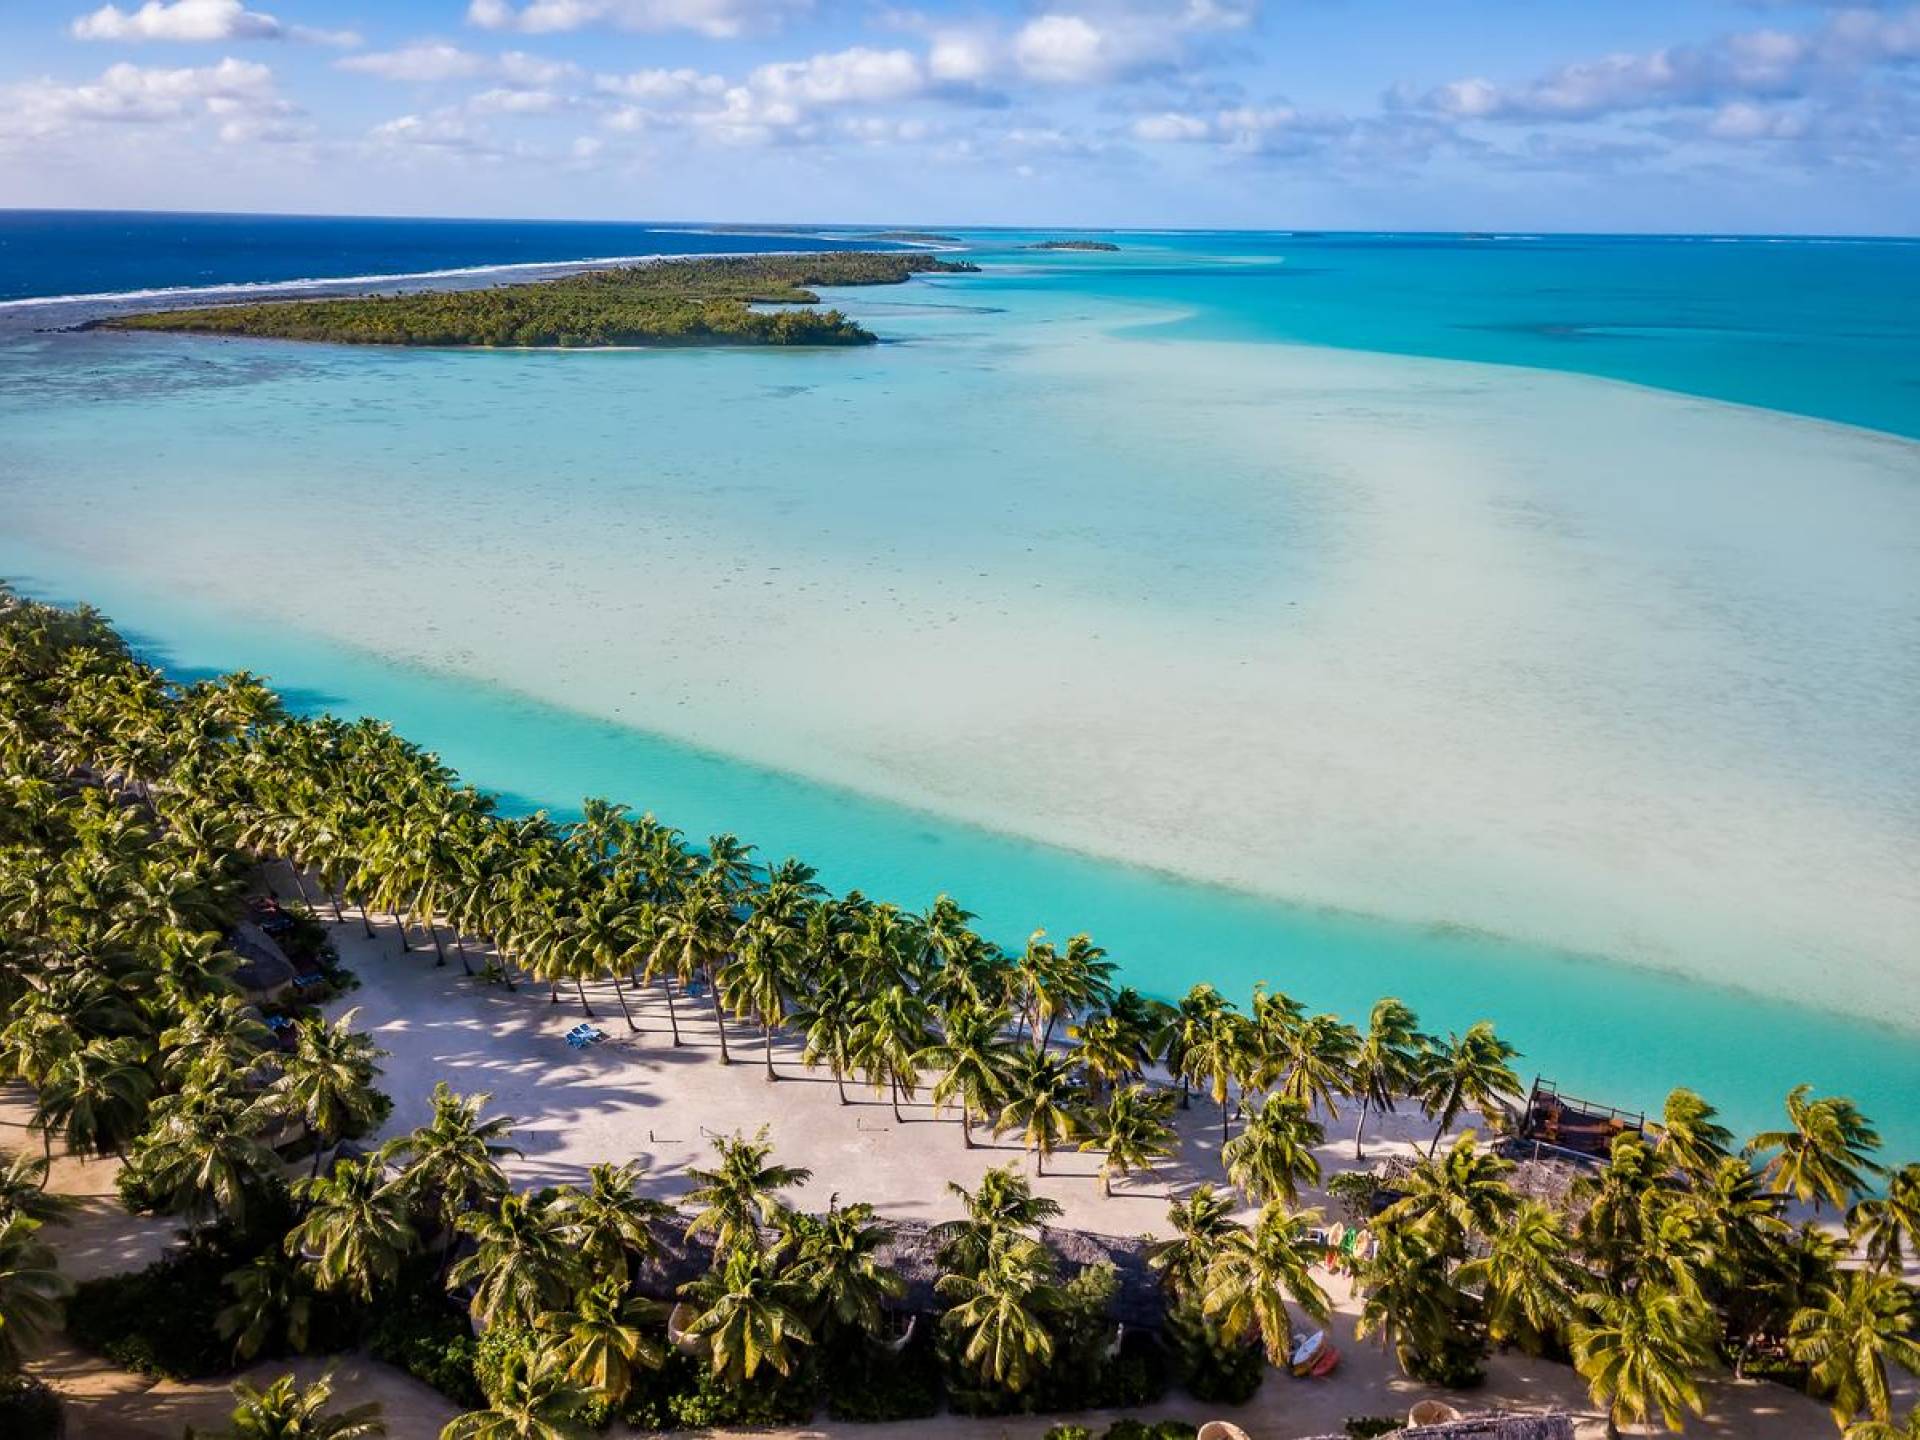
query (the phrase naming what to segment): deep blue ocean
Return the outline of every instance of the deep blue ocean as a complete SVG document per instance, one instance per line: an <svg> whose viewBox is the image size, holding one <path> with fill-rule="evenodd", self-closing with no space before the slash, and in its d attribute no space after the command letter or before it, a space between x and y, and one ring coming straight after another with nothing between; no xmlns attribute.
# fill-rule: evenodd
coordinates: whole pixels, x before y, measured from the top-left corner
<svg viewBox="0 0 1920 1440"><path fill-rule="evenodd" d="M487 267L659 255L870 247L862 242L825 240L779 229L668 226L646 223L114 212L0 210L0 301L240 284L263 284L350 277L392 277Z"/></svg>

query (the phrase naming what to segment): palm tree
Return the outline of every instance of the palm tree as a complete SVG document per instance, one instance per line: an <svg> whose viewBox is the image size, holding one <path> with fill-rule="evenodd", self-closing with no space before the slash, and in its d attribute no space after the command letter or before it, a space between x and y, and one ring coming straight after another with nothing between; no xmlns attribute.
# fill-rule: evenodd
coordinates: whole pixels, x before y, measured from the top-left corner
<svg viewBox="0 0 1920 1440"><path fill-rule="evenodd" d="M447 1279L453 1287L472 1286L470 1313L484 1326L505 1323L531 1326L541 1315L563 1308L585 1268L582 1255L568 1241L560 1208L548 1199L511 1193L502 1196L493 1210L468 1212L458 1219L458 1229L474 1237L475 1249L452 1266Z"/></svg>
<svg viewBox="0 0 1920 1440"><path fill-rule="evenodd" d="M1920 1440L1920 1407L1915 1407L1901 1423L1866 1420L1850 1426L1844 1432L1843 1440Z"/></svg>
<svg viewBox="0 0 1920 1440"><path fill-rule="evenodd" d="M942 1073L931 1089L931 1099L937 1110L957 1098L960 1104L964 1148L973 1149L972 1127L975 1111L987 1113L1004 1100L1017 1046L1008 1033L1011 1016L1004 1008L991 1008L964 999L948 1007L941 1016L941 1037L921 1053L920 1062Z"/></svg>
<svg viewBox="0 0 1920 1440"><path fill-rule="evenodd" d="M395 1281L402 1261L416 1241L407 1219L405 1197L398 1187L387 1182L377 1159L359 1160L336 1160L329 1174L308 1177L295 1185L295 1194L307 1207L301 1220L285 1239L286 1253L304 1258L312 1267L317 1287L326 1292L342 1291L369 1304L378 1289Z"/></svg>
<svg viewBox="0 0 1920 1440"><path fill-rule="evenodd" d="M819 1327L873 1334L879 1331L885 1306L905 1293L905 1281L880 1260L880 1252L894 1240L894 1228L877 1221L872 1205L861 1203L841 1207L835 1197L822 1218L789 1214L783 1244L792 1256L791 1278L801 1293L813 1297L810 1309Z"/></svg>
<svg viewBox="0 0 1920 1440"><path fill-rule="evenodd" d="M1660 1160L1672 1170L1682 1176L1695 1178L1711 1175L1724 1157L1730 1153L1733 1138L1732 1132L1718 1122L1716 1109L1697 1093L1683 1086L1670 1092L1665 1102L1655 1150Z"/></svg>
<svg viewBox="0 0 1920 1440"><path fill-rule="evenodd" d="M74 1202L71 1197L49 1193L45 1188L50 1167L47 1159L22 1155L8 1157L6 1152L0 1152L0 1224L19 1215L42 1223L61 1218L73 1208Z"/></svg>
<svg viewBox="0 0 1920 1440"><path fill-rule="evenodd" d="M638 1160L619 1166L596 1164L591 1166L586 1190L563 1186L556 1203L564 1219L566 1236L585 1258L589 1273L628 1276L633 1264L651 1259L660 1249L653 1227L673 1215L672 1207L636 1193L645 1168Z"/></svg>
<svg viewBox="0 0 1920 1440"><path fill-rule="evenodd" d="M372 1082L379 1072L376 1060L385 1053L351 1027L359 1012L356 1006L331 1023L316 1017L296 1025L296 1049L280 1057L281 1073L268 1090L268 1103L284 1116L301 1120L316 1142L312 1172L317 1175L323 1154L349 1133L370 1123L374 1116Z"/></svg>
<svg viewBox="0 0 1920 1440"><path fill-rule="evenodd" d="M1875 1266L1898 1274L1903 1267L1909 1247L1920 1255L1920 1161L1903 1166L1888 1175L1884 1194L1859 1201L1846 1217L1851 1237L1864 1248L1869 1259Z"/></svg>
<svg viewBox="0 0 1920 1440"><path fill-rule="evenodd" d="M333 1414L327 1411L334 1391L331 1376L326 1374L303 1388L289 1373L260 1390L244 1381L236 1381L232 1388L236 1403L230 1417L230 1440L366 1440L388 1434L378 1402L368 1402Z"/></svg>
<svg viewBox="0 0 1920 1440"><path fill-rule="evenodd" d="M1150 1167L1175 1153L1178 1141L1170 1122L1174 1101L1172 1094L1162 1094L1139 1082L1115 1090L1104 1107L1094 1117L1095 1136L1082 1142L1080 1149L1103 1151L1100 1173L1104 1195L1113 1195L1112 1180L1115 1173L1125 1176Z"/></svg>
<svg viewBox="0 0 1920 1440"><path fill-rule="evenodd" d="M1312 1119L1306 1101L1278 1093L1268 1096L1246 1115L1242 1132L1225 1146L1221 1155L1231 1182L1255 1205L1278 1199L1294 1202L1302 1184L1318 1184L1322 1169L1312 1150L1324 1140L1324 1129Z"/></svg>
<svg viewBox="0 0 1920 1440"><path fill-rule="evenodd" d="M852 1041L854 1058L876 1094L884 1089L889 1093L896 1122L903 1123L900 1107L903 1094L910 1100L920 1081L919 1067L932 1039L929 1008L919 993L903 983L889 984L864 1005Z"/></svg>
<svg viewBox="0 0 1920 1440"><path fill-rule="evenodd" d="M797 1349L812 1344L813 1335L803 1316L804 1296L794 1277L782 1268L778 1254L746 1243L723 1249L713 1271L683 1287L682 1293L700 1307L700 1313L686 1329L688 1335L705 1341L710 1348L714 1375L730 1385L739 1386L753 1379L763 1364L783 1376L790 1374L798 1359Z"/></svg>
<svg viewBox="0 0 1920 1440"><path fill-rule="evenodd" d="M1705 1413L1696 1377L1712 1355L1706 1320L1695 1301L1656 1286L1645 1286L1622 1295L1591 1294L1582 1299L1585 1316L1571 1327L1575 1370L1587 1381L1594 1402L1607 1410L1608 1435L1618 1437L1620 1424L1643 1424L1656 1414L1668 1429L1681 1429L1686 1413Z"/></svg>
<svg viewBox="0 0 1920 1440"><path fill-rule="evenodd" d="M647 978L660 977L666 986L675 1047L680 1041L671 988L674 982L687 985L698 975L714 976L728 955L737 927L733 903L715 872L708 871L661 913L647 964ZM721 1051L721 1064L731 1063L718 986L709 986Z"/></svg>
<svg viewBox="0 0 1920 1440"><path fill-rule="evenodd" d="M1790 1091L1785 1103L1790 1129L1758 1133L1746 1147L1749 1154L1778 1151L1763 1169L1767 1178L1802 1201L1812 1201L1817 1207L1824 1202L1843 1208L1867 1188L1867 1177L1880 1171L1869 1153L1879 1147L1880 1138L1850 1100L1840 1096L1809 1100L1812 1085L1803 1084Z"/></svg>
<svg viewBox="0 0 1920 1440"><path fill-rule="evenodd" d="M1169 1206L1168 1223L1175 1236L1154 1246L1149 1257L1149 1265L1159 1272L1177 1299L1200 1294L1206 1275L1219 1255L1229 1235L1242 1228L1233 1218L1234 1202L1209 1184L1202 1184L1186 1200L1177 1200Z"/></svg>
<svg viewBox="0 0 1920 1440"><path fill-rule="evenodd" d="M52 1133L58 1129L69 1152L80 1156L117 1153L143 1129L154 1084L137 1042L130 1038L94 1039L56 1061L38 1089L32 1123L42 1134L45 1157L51 1158Z"/></svg>
<svg viewBox="0 0 1920 1440"><path fill-rule="evenodd" d="M1018 1395L1044 1374L1054 1355L1054 1343L1044 1318L1062 1304L1052 1259L1043 1245L1010 1233L996 1238L976 1272L946 1272L936 1282L936 1291L951 1303L940 1324L958 1343L961 1363L983 1384Z"/></svg>
<svg viewBox="0 0 1920 1440"><path fill-rule="evenodd" d="M1379 1215L1378 1222L1388 1226L1401 1225L1419 1234L1443 1255L1464 1256L1470 1238L1495 1236L1517 1209L1518 1200L1507 1179L1514 1169L1512 1163L1478 1147L1476 1133L1470 1130L1458 1137L1443 1160L1424 1160L1399 1184L1403 1195Z"/></svg>
<svg viewBox="0 0 1920 1440"><path fill-rule="evenodd" d="M577 1418L593 1396L574 1381L563 1358L553 1349L547 1348L531 1353L517 1349L508 1355L487 1409L460 1414L442 1429L438 1440L581 1440L588 1432Z"/></svg>
<svg viewBox="0 0 1920 1440"><path fill-rule="evenodd" d="M289 1345L298 1352L306 1349L311 1313L310 1291L298 1266L280 1254L270 1250L223 1277L223 1285L233 1298L216 1314L215 1327L221 1337L233 1340L236 1360L251 1360L274 1336L284 1334Z"/></svg>
<svg viewBox="0 0 1920 1440"><path fill-rule="evenodd" d="M1487 1253L1460 1266L1454 1277L1460 1286L1481 1293L1491 1338L1502 1344L1519 1343L1532 1354L1563 1339L1576 1313L1576 1300L1583 1275L1571 1252L1571 1244L1561 1216L1549 1206L1535 1199L1523 1199L1489 1239Z"/></svg>
<svg viewBox="0 0 1920 1440"><path fill-rule="evenodd" d="M71 1292L71 1284L59 1274L52 1249L36 1238L39 1223L18 1213L0 1223L0 1378L19 1373L25 1354L41 1345L60 1325L62 1302Z"/></svg>
<svg viewBox="0 0 1920 1440"><path fill-rule="evenodd" d="M1337 1097L1351 1092L1354 1084L1353 1063L1361 1041L1352 1028L1330 1013L1305 1018L1278 1037L1276 1054L1284 1063L1278 1093L1308 1109L1322 1108L1331 1119L1338 1119Z"/></svg>
<svg viewBox="0 0 1920 1440"><path fill-rule="evenodd" d="M975 1274L986 1264L995 1243L1005 1236L1023 1236L1063 1213L1057 1201L1034 1195L1030 1181L1011 1164L987 1170L975 1192L950 1182L947 1191L962 1202L966 1218L937 1224L932 1232L939 1244L937 1260L944 1271Z"/></svg>
<svg viewBox="0 0 1920 1440"><path fill-rule="evenodd" d="M1035 1151L1036 1174L1044 1174L1045 1159L1060 1145L1075 1139L1082 1127L1079 1088L1074 1080L1071 1059L1040 1048L1021 1049L1008 1075L1006 1097L995 1123L996 1133L1017 1130L1024 1144Z"/></svg>
<svg viewBox="0 0 1920 1440"><path fill-rule="evenodd" d="M500 1161L522 1153L506 1141L516 1123L511 1116L482 1116L490 1094L459 1095L444 1081L437 1081L431 1097L432 1117L427 1124L387 1142L380 1151L381 1161L404 1163L400 1184L409 1196L424 1199L433 1204L442 1234L451 1239L458 1217L467 1210L494 1204L509 1188Z"/></svg>
<svg viewBox="0 0 1920 1440"><path fill-rule="evenodd" d="M1383 1346L1391 1350L1404 1373L1423 1378L1435 1376L1436 1366L1453 1352L1478 1343L1477 1316L1471 1297L1456 1282L1447 1257L1425 1236L1404 1226L1376 1223L1373 1230L1377 1243L1373 1254L1359 1266L1358 1285L1362 1303L1356 1326L1357 1338L1378 1336Z"/></svg>
<svg viewBox="0 0 1920 1440"><path fill-rule="evenodd" d="M626 1274L622 1271L580 1291L570 1312L552 1312L541 1319L539 1328L554 1335L557 1350L571 1378L591 1388L614 1407L626 1398L640 1369L659 1369L667 1352L656 1331L664 1312L659 1302L628 1296Z"/></svg>
<svg viewBox="0 0 1920 1440"><path fill-rule="evenodd" d="M1188 1054L1195 1044L1213 1028L1218 1014L1229 1007L1212 985L1198 984L1191 988L1175 1008L1169 1010L1153 1040L1154 1049L1163 1056L1168 1070L1181 1080L1181 1109L1188 1109L1193 1071L1187 1062Z"/></svg>
<svg viewBox="0 0 1920 1440"><path fill-rule="evenodd" d="M1263 1206L1251 1228L1231 1230L1222 1237L1218 1255L1205 1277L1202 1310L1229 1343L1257 1334L1272 1365L1284 1365L1291 1351L1292 1322L1286 1305L1289 1298L1312 1318L1325 1321L1332 1310L1327 1296L1311 1275L1311 1267L1321 1247L1307 1233L1319 1217L1316 1212L1293 1212L1276 1200Z"/></svg>
<svg viewBox="0 0 1920 1440"><path fill-rule="evenodd" d="M1861 1415L1880 1422L1890 1421L1892 1405L1887 1372L1890 1364L1920 1375L1920 1298L1897 1276L1871 1271L1843 1271L1818 1293L1813 1304L1792 1318L1790 1347L1795 1359L1811 1367L1812 1389L1829 1398L1835 1424L1843 1429Z"/></svg>
<svg viewBox="0 0 1920 1440"><path fill-rule="evenodd" d="M749 914L736 935L733 958L715 978L737 1016L758 1020L762 1032L765 1075L769 1082L777 1080L773 1057L773 1032L784 1020L794 993L796 970L806 943L807 904L820 892L810 868L790 859L775 869L767 886L753 897Z"/></svg>
<svg viewBox="0 0 1920 1440"><path fill-rule="evenodd" d="M1420 1087L1423 1104L1429 1117L1438 1119L1437 1129L1428 1151L1429 1158L1435 1153L1439 1141L1465 1108L1472 1106L1486 1116L1503 1098L1518 1093L1521 1084L1509 1063L1520 1052L1498 1036L1491 1022L1483 1020L1471 1025L1465 1033L1452 1035L1428 1054Z"/></svg>
<svg viewBox="0 0 1920 1440"><path fill-rule="evenodd" d="M1228 1102L1233 1081L1244 1070L1250 1051L1250 1032L1246 1021L1236 1013L1230 1002L1220 1001L1217 1006L1210 1006L1202 1024L1182 1044L1182 1078L1203 1086L1220 1109L1222 1144L1227 1143L1229 1119Z"/></svg>
<svg viewBox="0 0 1920 1440"><path fill-rule="evenodd" d="M855 1068L856 1044L864 1002L857 987L847 975L829 971L791 1016L791 1022L804 1034L803 1062L810 1070L825 1062L834 1078L841 1106L849 1103L845 1086L846 1078ZM829 906L816 909L817 916L828 913Z"/></svg>
<svg viewBox="0 0 1920 1440"><path fill-rule="evenodd" d="M1364 1134L1368 1113L1393 1114L1399 1097L1414 1092L1420 1083L1424 1058L1432 1040L1419 1030L1416 1012L1397 999L1389 997L1377 1001L1370 1014L1368 1028L1350 1059L1350 1086L1360 1105L1355 1134L1355 1162L1364 1160Z"/></svg>
<svg viewBox="0 0 1920 1440"><path fill-rule="evenodd" d="M184 1217L191 1231L220 1216L244 1223L252 1197L263 1191L280 1173L280 1160L259 1136L272 1117L260 1105L247 1102L234 1077L218 1083L195 1082L154 1104L150 1113L150 1127L129 1152L128 1165L164 1213Z"/></svg>
<svg viewBox="0 0 1920 1440"><path fill-rule="evenodd" d="M714 1138L712 1143L721 1160L713 1170L690 1167L687 1176L697 1184L687 1200L700 1209L687 1227L687 1235L710 1234L717 1249L758 1248L760 1224L771 1224L784 1208L777 1192L805 1185L811 1178L811 1170L769 1162L773 1150L763 1125L751 1141L739 1136Z"/></svg>

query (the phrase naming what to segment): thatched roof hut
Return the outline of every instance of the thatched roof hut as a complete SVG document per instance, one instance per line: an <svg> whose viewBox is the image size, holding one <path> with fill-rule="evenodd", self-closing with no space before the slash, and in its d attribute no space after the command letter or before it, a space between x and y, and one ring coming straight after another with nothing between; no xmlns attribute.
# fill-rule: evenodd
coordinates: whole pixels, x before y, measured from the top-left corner
<svg viewBox="0 0 1920 1440"><path fill-rule="evenodd" d="M1395 1433L1404 1440L1573 1440L1574 1430L1571 1418L1563 1414L1543 1415L1493 1415L1469 1418L1436 1426L1420 1427ZM1337 1436L1326 1436L1317 1440L1342 1440Z"/></svg>
<svg viewBox="0 0 1920 1440"><path fill-rule="evenodd" d="M239 957L240 962L233 972L233 978L255 1002L277 999L290 988L297 972L277 942L256 924L246 919L236 924L226 937L227 948Z"/></svg>

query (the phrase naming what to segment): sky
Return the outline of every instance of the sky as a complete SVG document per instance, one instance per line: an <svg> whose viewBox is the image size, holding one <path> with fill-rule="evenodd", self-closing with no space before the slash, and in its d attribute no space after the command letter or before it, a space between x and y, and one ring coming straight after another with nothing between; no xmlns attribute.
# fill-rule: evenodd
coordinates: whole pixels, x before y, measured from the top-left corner
<svg viewBox="0 0 1920 1440"><path fill-rule="evenodd" d="M1816 3L1810 0L401 0L0 0L0 206L827 223L1915 234L1920 228L1920 3Z"/></svg>

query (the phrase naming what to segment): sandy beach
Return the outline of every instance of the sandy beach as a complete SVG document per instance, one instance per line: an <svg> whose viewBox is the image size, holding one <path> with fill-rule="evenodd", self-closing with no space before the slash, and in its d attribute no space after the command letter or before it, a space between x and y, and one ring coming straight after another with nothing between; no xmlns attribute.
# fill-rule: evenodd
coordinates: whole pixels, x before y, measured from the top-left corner
<svg viewBox="0 0 1920 1440"><path fill-rule="evenodd" d="M401 955L391 924L380 923L371 942L354 919L332 929L344 959L363 979L359 989L329 1010L359 1009L358 1023L389 1051L381 1084L396 1101L385 1135L423 1120L434 1081L493 1094L492 1110L513 1115L524 1157L508 1164L517 1185L576 1182L595 1161L643 1158L655 1193L672 1198L685 1190L684 1169L708 1157L707 1135L768 1126L781 1160L813 1169L813 1183L790 1196L796 1204L824 1206L830 1195L872 1201L887 1215L938 1219L957 1213L946 1183L974 1184L990 1164L1032 1162L1009 1148L963 1149L957 1124L913 1104L897 1126L885 1101L864 1093L843 1109L830 1082L809 1077L783 1052L775 1061L785 1079L767 1084L756 1041L740 1031L735 1065L719 1065L710 1021L683 1010L684 1049L670 1050L663 1009L635 1008L645 1032L628 1038L611 995L589 992L612 1039L585 1052L569 1051L562 1037L579 1019L577 1004L549 1005L539 988L512 993L465 980L456 962L436 969L430 952ZM1348 1416L1399 1413L1437 1391L1407 1380L1387 1354L1351 1334L1357 1307L1345 1278L1320 1275L1336 1304L1334 1332L1345 1358L1330 1380L1304 1383L1274 1374L1235 1419L1257 1440L1336 1433ZM64 1346L35 1365L69 1400L72 1440L175 1440L183 1424L210 1427L225 1417L225 1386L149 1382ZM1116 1235L1160 1231L1168 1192L1216 1176L1217 1113L1200 1101L1182 1119L1178 1161L1110 1199L1100 1195L1093 1156L1064 1156L1036 1188L1064 1206L1064 1225ZM138 1266L160 1253L173 1227L127 1217L114 1200L114 1162L58 1158L49 1188L81 1199L74 1219L47 1232L68 1271L80 1279ZM1711 1415L1688 1432L1728 1440L1792 1440L1832 1433L1823 1407L1776 1385L1716 1379L1706 1387ZM1603 1423L1570 1368L1516 1355L1497 1355L1484 1390L1446 1397L1466 1409L1565 1410L1578 1415L1581 1440L1604 1436ZM401 1373L359 1355L332 1364L347 1393L382 1401L395 1437L431 1436L455 1411L443 1398ZM934 1440L992 1436L1034 1440L1058 1417L982 1422L949 1417L874 1427L828 1422L791 1433L792 1440ZM1432 1134L1416 1116L1391 1118L1368 1144L1369 1160L1409 1150ZM0 1094L0 1149L36 1149L23 1091ZM1319 1155L1329 1175L1352 1165L1351 1133L1342 1124ZM1180 1395L1139 1414L1204 1420L1214 1413ZM252 1377L320 1373L328 1361L257 1365ZM1896 1383L1909 1400L1918 1387L1904 1376ZM1098 1428L1111 1416L1076 1417Z"/></svg>

